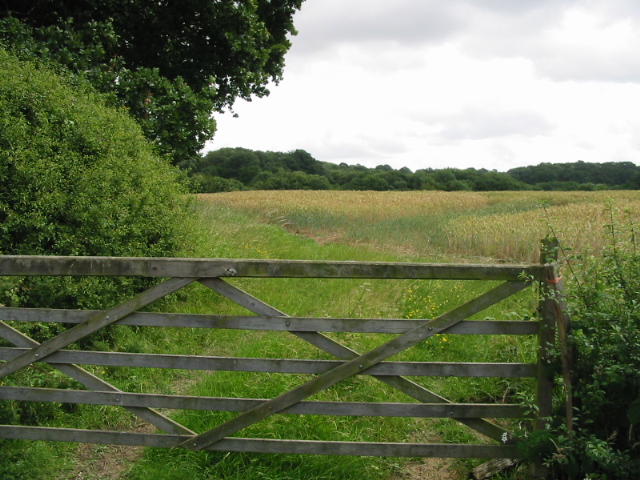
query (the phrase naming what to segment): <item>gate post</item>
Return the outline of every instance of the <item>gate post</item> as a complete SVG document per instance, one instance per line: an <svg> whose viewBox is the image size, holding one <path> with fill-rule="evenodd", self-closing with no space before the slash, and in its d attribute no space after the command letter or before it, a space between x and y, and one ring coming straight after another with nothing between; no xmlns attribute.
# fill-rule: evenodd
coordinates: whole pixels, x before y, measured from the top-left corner
<svg viewBox="0 0 640 480"><path fill-rule="evenodd" d="M559 243L557 239L547 238L541 241L540 258L540 263L548 269L540 283L539 316L540 328L538 340L539 344L537 363L537 382L536 401L538 409L537 416L534 427L535 430L540 430L545 428L547 420L552 414L552 401L554 382L551 353L555 345L555 338L556 302L553 285L549 280L557 278L557 263ZM546 478L548 474L547 470L539 458L533 466L532 472L535 478Z"/></svg>

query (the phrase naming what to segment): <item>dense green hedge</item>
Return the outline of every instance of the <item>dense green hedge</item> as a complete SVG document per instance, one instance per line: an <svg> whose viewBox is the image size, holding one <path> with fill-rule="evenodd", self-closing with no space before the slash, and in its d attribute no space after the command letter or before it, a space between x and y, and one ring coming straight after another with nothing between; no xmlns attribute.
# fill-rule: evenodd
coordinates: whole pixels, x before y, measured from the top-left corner
<svg viewBox="0 0 640 480"><path fill-rule="evenodd" d="M620 217L620 213L614 206L608 205L612 220L607 226L610 237L609 245L596 255L584 254L574 255L565 273L570 277L568 297L572 322L569 340L575 354L575 362L572 369L573 396L573 429L567 429L563 406L559 404L557 414L550 421L546 430L535 432L523 445L525 452L532 458L540 454L551 470L553 479L632 480L640 479L640 276L640 251L635 224L630 214L624 222Z"/></svg>
<svg viewBox="0 0 640 480"><path fill-rule="evenodd" d="M185 201L177 170L156 154L136 123L123 111L107 107L98 95L86 88L71 85L47 68L17 59L0 49L0 254L15 254L138 256L166 256L174 254L183 242ZM125 285L108 282L99 288L107 288L107 293L100 292L96 280L73 281L67 278L45 280L37 290L25 280L5 293L5 302L30 306L99 307L128 292Z"/></svg>

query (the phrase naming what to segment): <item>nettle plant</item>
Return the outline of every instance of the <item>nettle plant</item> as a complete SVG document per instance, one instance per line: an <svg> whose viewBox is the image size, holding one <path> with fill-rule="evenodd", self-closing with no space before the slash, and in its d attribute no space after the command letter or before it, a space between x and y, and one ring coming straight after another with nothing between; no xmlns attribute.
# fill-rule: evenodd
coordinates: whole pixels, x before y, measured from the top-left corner
<svg viewBox="0 0 640 480"><path fill-rule="evenodd" d="M596 254L574 255L568 260L567 300L572 321L569 340L575 359L572 371L574 417L572 430L567 428L563 412L550 419L547 429L534 433L524 444L528 454L541 454L554 478L623 480L640 478L640 278L640 252L638 248L636 228L631 212L622 213L610 203L606 208L610 221L605 225L609 244Z"/></svg>

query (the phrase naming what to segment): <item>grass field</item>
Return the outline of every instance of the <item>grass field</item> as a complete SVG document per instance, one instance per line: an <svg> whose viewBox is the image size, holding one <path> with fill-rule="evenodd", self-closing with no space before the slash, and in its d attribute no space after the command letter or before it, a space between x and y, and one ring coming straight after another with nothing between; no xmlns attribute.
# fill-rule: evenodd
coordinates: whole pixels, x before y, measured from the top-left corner
<svg viewBox="0 0 640 480"><path fill-rule="evenodd" d="M567 245L581 251L601 248L604 243L605 226L611 222L609 204L615 205L621 216L628 215L637 218L640 207L640 193L636 191L589 192L372 192L255 191L200 195L201 200L212 205L222 205L251 215L258 221L283 227L293 233L316 238L320 243L331 242L364 246L421 260L448 259L488 262L537 262L539 258L538 246L541 239L554 232Z"/></svg>
<svg viewBox="0 0 640 480"><path fill-rule="evenodd" d="M537 262L539 239L555 231L566 246L596 250L603 242L612 215L626 216L634 224L640 201L639 192L557 193L336 192L274 191L200 195L190 243L183 257L450 262ZM150 450L128 456L127 465L114 472L103 465L123 458L122 451L98 446L89 448L39 442L20 446L31 451L28 475L16 478L157 479L341 479L400 480L424 466L421 460L315 456L194 453L184 451ZM439 281L279 280L234 279L236 285L290 315L399 318L433 318L490 287L480 282ZM145 329L138 331L119 326L115 342L120 351L281 358L331 358L288 334L224 330L210 333L201 329ZM448 419L391 419L336 417L301 417L288 415L262 422L241 436L369 441L419 441L438 442L483 441L460 425ZM269 398L303 381L307 377L290 375L153 371L113 367L97 372L124 390L182 394ZM442 335L413 348L401 357L406 360L508 362L531 362L535 357L535 339L526 337L454 335ZM485 379L425 378L420 383L455 402L530 402L533 394L532 381L514 379ZM365 376L338 384L313 399L367 401L407 401L406 397ZM153 308L166 311L231 314L246 312L203 288L194 287ZM58 416L55 421L70 421L79 428L137 427L133 419L113 408L84 408ZM529 320L534 313L538 296L532 288L482 313L482 318ZM176 419L196 431L204 431L228 417L226 413L176 413ZM376 335L330 334L337 340L358 351L368 350L385 340ZM446 461L445 468L449 479L465 478L469 469L482 460Z"/></svg>
<svg viewBox="0 0 640 480"><path fill-rule="evenodd" d="M231 222L210 222L222 244L236 246L236 255L226 251L224 256L350 260L464 261L478 263L539 261L539 241L548 234L559 235L567 249L598 251L604 243L612 215L627 216L633 222L640 203L638 192L547 193L343 192L241 192L200 196L206 217L227 219ZM313 286L315 302L305 293L309 285L288 283L286 289L255 286L260 292L259 296L291 315L326 315L331 316L428 318L438 315L487 288L483 285L460 282L423 282L327 282L323 289ZM363 475L381 479L402 478L406 460L306 457L269 458L250 456L253 462L236 458L225 457L228 478L309 478L357 478ZM412 441L419 431L429 441L479 441L475 434L449 420L378 421L366 419L355 421L318 419L311 423L290 421L285 427L269 422L256 433L294 438L303 431L311 431L320 438L336 438L326 434L338 431L347 439L365 441ZM500 337L444 336L413 349L404 358L411 361L426 358L445 361L534 361L535 339ZM424 385L454 401L517 401L512 395L523 401L532 401L532 382L494 379L436 379L424 380ZM482 314L486 317L524 319L533 314L537 300L535 293L527 292L500 306ZM356 396L345 399L402 400L397 393L360 380L337 389L344 400L345 390ZM315 353L294 341L274 337L267 343L270 354L278 356L291 348L304 357ZM344 334L338 339L359 352L372 347L374 339ZM451 461L447 467L464 477L474 461ZM232 225L238 214L249 221L243 226ZM218 374L206 391L222 381ZM289 473L279 473L280 463L289 469ZM237 385L237 378L228 377L229 385ZM286 343L284 351L277 346Z"/></svg>

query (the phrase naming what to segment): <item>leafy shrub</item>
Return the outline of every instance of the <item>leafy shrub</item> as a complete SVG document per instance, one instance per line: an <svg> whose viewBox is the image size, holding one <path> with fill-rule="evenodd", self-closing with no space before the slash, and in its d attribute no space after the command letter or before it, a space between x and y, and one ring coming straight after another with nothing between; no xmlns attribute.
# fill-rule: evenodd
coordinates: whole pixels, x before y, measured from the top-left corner
<svg viewBox="0 0 640 480"><path fill-rule="evenodd" d="M196 173L190 177L191 183L191 190L195 193L213 193L224 192L239 191L244 189L244 185L240 181L233 179L228 179L216 176L213 176Z"/></svg>
<svg viewBox="0 0 640 480"><path fill-rule="evenodd" d="M177 171L156 154L136 123L124 111L106 107L98 94L74 84L73 88L62 78L48 69L30 62L21 61L0 49L0 201L0 254L132 256L170 256L183 244L186 202ZM3 303L32 306L101 308L139 288L139 284L131 279L57 278L22 279L6 294Z"/></svg>
<svg viewBox="0 0 640 480"><path fill-rule="evenodd" d="M561 416L552 419L547 430L538 432L526 443L529 453L542 454L556 478L627 480L640 478L640 279L640 252L636 247L636 236L632 220L622 226L615 208L610 204L609 245L597 256L576 257L582 261L580 278L571 283L568 297L572 322L570 341L575 351L576 359L573 371L575 423L573 431L568 431Z"/></svg>
<svg viewBox="0 0 640 480"><path fill-rule="evenodd" d="M270 172L262 172L255 176L251 184L252 188L260 190L327 190L331 187L326 177L320 175L310 174L300 171L279 171L274 174Z"/></svg>

